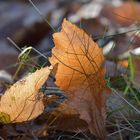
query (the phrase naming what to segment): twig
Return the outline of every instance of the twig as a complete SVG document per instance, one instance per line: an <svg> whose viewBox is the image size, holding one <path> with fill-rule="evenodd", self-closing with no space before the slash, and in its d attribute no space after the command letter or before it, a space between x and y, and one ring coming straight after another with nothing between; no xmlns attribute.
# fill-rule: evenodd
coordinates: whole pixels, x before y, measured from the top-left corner
<svg viewBox="0 0 140 140"><path fill-rule="evenodd" d="M122 99L132 108L139 114L140 114L140 110L139 110L130 103L124 98L120 95L119 95L115 89L111 88L111 89L113 92L113 93L117 95Z"/></svg>
<svg viewBox="0 0 140 140"><path fill-rule="evenodd" d="M22 48L21 50L20 47L9 37L7 37L7 40L14 46L15 46L16 49L22 52Z"/></svg>
<svg viewBox="0 0 140 140"><path fill-rule="evenodd" d="M116 122L116 123L118 130L120 138L120 140L124 140L123 139L120 129L121 130L117 119Z"/></svg>
<svg viewBox="0 0 140 140"><path fill-rule="evenodd" d="M55 29L44 16L41 12L33 2L32 0L28 0L30 3L35 9L41 17L51 28L55 33L56 31Z"/></svg>

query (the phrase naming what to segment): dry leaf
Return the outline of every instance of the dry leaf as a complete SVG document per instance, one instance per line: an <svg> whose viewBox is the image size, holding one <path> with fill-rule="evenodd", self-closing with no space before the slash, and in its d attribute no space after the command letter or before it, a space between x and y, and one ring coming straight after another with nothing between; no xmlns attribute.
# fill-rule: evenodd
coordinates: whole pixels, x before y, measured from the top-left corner
<svg viewBox="0 0 140 140"><path fill-rule="evenodd" d="M140 12L140 4L138 2L134 2L135 1L131 2L122 2L124 3L120 6L116 7L108 5L104 7L101 13L101 15L107 17L113 24L114 25L119 24L117 25L126 26L126 27L136 22L139 22L140 20L139 14Z"/></svg>
<svg viewBox="0 0 140 140"><path fill-rule="evenodd" d="M82 121L79 117L79 114L74 110L65 102L66 103L63 103L54 111L50 113L45 114L45 118L46 122L51 129L52 127L56 129L57 130L67 131L71 132L75 132L75 133L80 131L84 131L87 130L87 124L83 119ZM47 117L47 121L46 119Z"/></svg>
<svg viewBox="0 0 140 140"><path fill-rule="evenodd" d="M120 67L128 68L128 60L120 60L119 62L118 60L118 65L122 66Z"/></svg>
<svg viewBox="0 0 140 140"><path fill-rule="evenodd" d="M49 75L50 71L49 68L43 68L31 74L24 79L17 82L7 90L3 96L1 97L0 106L0 121L3 123L9 123L22 122L30 120L36 117L42 113L44 109L43 98L43 93L40 93L39 90L47 79Z"/></svg>
<svg viewBox="0 0 140 140"><path fill-rule="evenodd" d="M68 98L68 104L80 114L80 118L86 121L91 132L101 139L105 139L105 96L103 93L104 88L105 90L104 70L102 67L103 61L104 63L104 58L102 50L85 32L77 27L66 20L64 20L62 26L62 30L58 33L54 33L53 37L54 37L55 48L53 50L53 55L50 60L53 66L58 63L57 71L56 76L56 83L61 89L65 91Z"/></svg>

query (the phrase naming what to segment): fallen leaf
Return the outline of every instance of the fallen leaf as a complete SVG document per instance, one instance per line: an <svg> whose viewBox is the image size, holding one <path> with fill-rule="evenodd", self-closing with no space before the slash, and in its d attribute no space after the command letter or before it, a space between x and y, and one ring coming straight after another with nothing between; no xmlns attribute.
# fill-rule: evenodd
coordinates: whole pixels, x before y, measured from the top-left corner
<svg viewBox="0 0 140 140"><path fill-rule="evenodd" d="M0 122L5 123L12 123L28 121L35 118L42 113L44 109L43 98L43 93L39 92L39 90L43 85L44 83L48 78L50 72L49 68L45 67L47 68L43 68L31 74L24 79L17 82L7 90L6 90L5 94L1 97L0 104Z"/></svg>
<svg viewBox="0 0 140 140"><path fill-rule="evenodd" d="M53 112L45 114L45 115L44 119L45 118L43 122L46 121L46 122L50 128L55 128L57 130L72 132L78 133L80 129L80 131L84 131L88 129L87 127L87 123L83 120L79 118L79 114L74 110L65 102L66 103L62 103L57 109L56 108ZM47 121L46 119L47 117Z"/></svg>
<svg viewBox="0 0 140 140"><path fill-rule="evenodd" d="M104 140L106 136L105 131L105 100L106 98L103 92L105 88L104 70L102 66L104 59L103 53L102 49L98 47L98 45L94 42L90 36L89 36L82 30L65 19L64 19L61 32L55 33L53 35L55 46L52 52L52 56L50 60L53 66L58 63L57 71L55 76L56 78L56 83L60 88L61 90L65 91L68 98L68 103L66 103L80 115L80 119L84 120L88 123L88 127L90 131L96 135L100 139Z"/></svg>
<svg viewBox="0 0 140 140"><path fill-rule="evenodd" d="M128 60L126 59L127 60L122 60L118 61L118 65L119 65L125 68L128 68Z"/></svg>
<svg viewBox="0 0 140 140"><path fill-rule="evenodd" d="M136 22L139 22L140 21L140 17L138 16L140 12L140 4L138 2L134 2L134 1L132 2L122 2L124 3L120 6L116 7L108 5L104 7L101 13L101 15L108 18L113 24L114 25L126 26L127 27Z"/></svg>

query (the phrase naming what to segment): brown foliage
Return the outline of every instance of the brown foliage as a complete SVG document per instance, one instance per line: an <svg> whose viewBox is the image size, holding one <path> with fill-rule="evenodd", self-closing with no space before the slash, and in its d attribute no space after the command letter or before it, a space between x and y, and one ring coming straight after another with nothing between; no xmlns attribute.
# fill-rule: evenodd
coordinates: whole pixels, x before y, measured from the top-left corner
<svg viewBox="0 0 140 140"><path fill-rule="evenodd" d="M56 75L56 83L61 89L65 91L67 98L68 96L68 101L66 104L72 109L76 111L80 115L80 119L82 119L86 121L88 125L89 130L102 140L105 139L105 100L106 98L103 92L105 88L104 70L102 66L104 61L104 58L101 47L100 49L97 44L93 41L91 37L87 35L84 31L75 26L65 19L64 19L61 32L55 33L53 34L55 46L53 50L53 55L50 60L53 66L58 63ZM70 111L66 108L68 114L68 111L70 115ZM64 114L63 109L62 112Z"/></svg>
<svg viewBox="0 0 140 140"><path fill-rule="evenodd" d="M44 109L43 98L43 94L39 92L39 90L48 78L50 71L48 68L43 68L39 70L38 70L32 74L31 74L24 79L17 82L12 86L9 88L1 98L0 105L0 121L3 123L9 123L22 122L30 120L35 118L42 113Z"/></svg>
<svg viewBox="0 0 140 140"><path fill-rule="evenodd" d="M117 7L109 6L107 6L103 9L102 14L104 16L111 20L113 23L113 24L117 25L116 24L123 26L128 26L134 23L134 22L138 22L139 24L140 20L140 17L138 16L140 12L140 4L135 2L124 2L121 6Z"/></svg>

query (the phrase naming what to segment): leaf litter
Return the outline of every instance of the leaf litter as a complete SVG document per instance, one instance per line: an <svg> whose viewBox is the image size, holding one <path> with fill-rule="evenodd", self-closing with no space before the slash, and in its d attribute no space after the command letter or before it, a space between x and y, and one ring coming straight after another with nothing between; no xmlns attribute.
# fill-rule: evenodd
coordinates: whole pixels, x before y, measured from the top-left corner
<svg viewBox="0 0 140 140"><path fill-rule="evenodd" d="M54 109L52 109L52 112L50 112L51 116L54 115L55 120L51 119L50 115L49 118L47 116L44 116L44 120L42 121L42 123L39 121L41 125L38 128L42 131L42 136L41 139L44 138L45 134L48 131L49 124L44 122L49 122L51 120L51 122L53 122L55 127L52 127L51 130L55 131L55 135L59 135L56 131L57 131L57 126L59 126L58 130L64 130L60 131L60 139L69 139L70 137L68 136L63 137L62 131L68 131L77 129L78 132L76 132L75 136L77 135L77 133L88 135L87 129L90 129L90 131L98 137L99 133L102 133L102 130L95 134L97 132L94 130L95 126L92 120L95 120L93 118L96 118L96 116L93 116L93 114L97 114L96 108L95 113L92 107L98 108L96 104L100 104L100 102L97 103L92 103L92 98L97 96L92 96L93 87L98 87L97 89L94 88L94 91L99 91L98 89L102 89L101 87L98 87L100 84L103 85L103 89L106 90L106 86L104 86L105 84L103 84L104 78L103 78L106 72L106 71L110 74L110 72L106 69L105 71L103 67L102 68L100 66L101 63L97 63L99 62L99 59L95 59L99 57L91 57L88 54L89 47L86 46L90 46L92 44L90 40L90 35L89 38L83 33L80 41L81 43L78 42L80 38L76 29L78 28L74 27L74 29L72 29L72 35L66 32L67 39L66 37L62 38L58 42L60 42L61 40L62 44L66 41L63 40L64 38L69 42L68 44L65 44L65 47L63 49L62 48L56 49L58 44L56 44L54 50L56 51L55 53L55 56L59 57L58 60L55 61L57 65L57 68L55 72L56 75L56 84L60 87L61 91L65 91L65 96L67 96L68 100L58 106L58 108L55 109L55 111L53 111ZM130 83L127 80L129 80L129 77L126 78L126 74L129 75L128 61L127 58L129 56L129 53L127 53L127 56L125 56L125 61L126 61L127 67L119 63L120 60L117 60L117 64L116 64L116 59L120 59L120 55L118 56L118 54L121 54L122 57L122 52L126 52L125 50L132 49L138 47L139 45L139 35L138 40L134 42L131 42L131 37L130 35L134 36L134 33L129 35L129 33L126 33L127 30L129 31L132 27L132 29L136 29L136 27L138 27L133 21L139 22L139 19L135 17L135 15L139 11L139 6L137 2L135 5L133 2L132 4L127 4L128 2L124 2L118 6L113 6L112 2L103 4L108 4L104 6L102 3L101 5L102 9L108 9L110 11L105 13L108 13L107 15L102 15L103 17L108 19L108 22L105 22L104 19L102 23L100 19L103 18L100 16L100 13L98 13L99 17L96 18L90 18L93 21L91 22L91 27L88 26L87 24L85 28L87 28L90 33L90 34L95 35L95 29L96 27L93 24L97 24L94 22L97 19L99 22L99 27L107 26L108 27L108 23L110 27L109 27L109 31L105 37L101 38L102 35L100 35L100 37L97 38L93 37L99 44L102 44L101 47L104 47L104 43L101 42L105 42L105 44L111 41L115 41L116 44L115 49L113 48L114 51L114 55L112 51L110 57L108 56L108 53L106 57L109 60L109 62L113 62L113 64L116 64L113 70L114 71L114 75L112 75L112 77L106 77L110 79L107 79L107 84L113 83L112 79L116 80L117 81L117 77L116 76L120 75L121 73L124 74L119 77L123 78L124 80L122 81L121 79L120 82L118 82L118 88L117 87L114 88L118 89L117 91L122 98L119 97L116 93L116 96L114 96L114 94L111 95L109 101L111 101L112 112L116 112L111 114L111 112L109 112L111 115L109 118L112 118L112 116L114 116L115 113L115 119L116 120L116 116L118 116L119 118L114 124L117 125L117 128L113 124L111 128L113 132L107 136L114 136L110 137L112 139L116 138L116 139L120 139L120 137L118 137L118 132L119 136L123 137L124 139L128 139L128 136L130 140L133 137L134 138L135 136L132 136L132 133L130 133L130 131L133 132L135 131L136 134L138 134L136 130L140 130L135 127L135 123L131 121L136 120L134 113L132 113L133 120L127 117L121 108L118 109L118 106L120 107L126 104L120 103L121 102L121 98L125 103L127 102L125 101L126 96L128 96L128 100L130 105L132 103L133 107L140 108L136 106L131 101L134 101L134 97L129 93L131 91L127 90L127 95L122 96L123 93L121 89L123 87L123 90L125 88L126 84L123 83L123 81L125 81L126 83ZM81 49L76 49L74 53L73 49L69 49L65 52L65 47L67 48L82 48L83 45L86 48L84 51L86 52L86 57L88 56L90 58L90 61L93 59L96 60L96 64L94 65L93 63L94 70L92 71L92 67L87 69L87 67L91 65L91 63L88 62L81 52ZM139 65L138 64L134 64L135 65L135 70L133 71L133 73L135 77L131 82L131 83L135 87L137 85L137 87L139 87L139 73L137 72L137 69L139 69ZM69 3L68 6L70 10L67 10L66 7L64 6L64 9L62 11L63 14L66 12L71 15L72 12L75 14L76 11L80 11L78 9L82 9L79 7L76 8ZM11 119L8 113L1 112L1 120L5 123L11 122ZM40 136L36 133L36 131L32 130L30 132L30 140L32 136L34 139L40 139ZM34 126L35 129L35 121L36 119L30 119L34 121L27 121L28 119L26 119L26 121L23 124L26 124L26 121L29 122L29 126ZM50 102L53 103L56 100L56 97L52 98L52 100L47 101L46 105L49 106ZM56 22L59 24L64 15L59 15ZM60 52L62 55L67 56L66 59L63 59L59 57L58 53ZM48 50L48 46L52 46L46 42L44 43L44 48L46 48L46 50ZM112 122L111 120L107 120L107 131L109 133L111 131L108 129L108 121L110 121L109 123L110 126ZM78 24L82 27L82 22L80 18L78 19ZM124 31L124 39L121 39L123 37L122 35L119 35L120 31ZM35 118L37 117L37 121L39 118L42 119L43 115L44 115L44 110L42 115L37 117L38 115ZM21 139L27 139L27 135L29 135L25 131L24 133L26 136L24 136L24 138ZM119 65L123 66L124 72L122 73ZM127 107L127 109L124 109L127 115L128 114L129 107ZM26 35L25 38L23 37L23 43L26 44ZM60 59L62 59L65 65L62 67L62 63L60 62ZM45 123L45 132L41 130ZM101 90L104 96L105 95L105 103L106 103L106 94ZM32 44L32 38L33 37L34 40L34 36L31 36L31 42L29 41L29 45L31 43ZM57 10L57 7L55 11L55 13L62 13ZM115 34L118 34L118 36L120 37L120 39L116 40L117 36ZM37 47L37 49L40 49L40 44L34 47ZM125 11L124 9L127 9L127 8L123 8L128 6L128 12ZM52 14L52 16L49 14L49 19L52 18L54 12ZM125 133L122 134L121 132L123 131L126 132L127 135L125 137ZM105 115L103 117L106 118L106 114L108 115L108 112L105 112ZM108 38L108 35L114 34L113 36ZM53 134L46 135L45 139L47 136L54 135L54 131ZM60 33L54 33L57 34L57 37L59 36L62 31ZM37 99L43 99L39 95ZM103 65L104 61L107 61L103 58L102 65ZM109 9L108 5L111 5L112 8ZM98 34L102 33L102 31L99 32L97 28ZM82 44L75 47L75 44ZM100 139L103 139L103 135L100 136ZM111 19L111 16L113 16L115 20ZM103 79L103 81L98 81L98 79ZM87 137L85 139L93 139L91 137L89 138ZM61 68L62 67L62 72L61 73L57 73L60 72ZM60 83L58 82L57 78L60 79ZM16 34L18 38L18 35L17 32L13 34ZM91 131L90 126L92 125L92 131ZM69 70L67 68L64 68L70 66ZM118 28L119 27L125 26L123 28ZM37 28L34 28L35 31L37 31ZM121 114L123 114L126 118L123 117ZM69 134L64 132L64 135ZM135 25L131 26L133 22ZM52 59L55 60L54 55ZM67 74L64 72L71 72ZM30 29L29 32L25 32L30 34ZM76 137L71 137L72 138L76 139ZM83 19L89 22L87 19ZM63 68L68 71L64 71ZM66 79L66 77L70 77L70 78ZM91 79L95 79L91 82ZM85 106L85 104L87 104L88 101L88 105ZM48 112L45 112L46 114L49 114ZM8 125L5 125L5 126L10 127ZM92 12L90 12L89 14L92 14ZM95 54L93 56L99 55ZM116 74L116 71L118 71L118 73ZM34 109L36 108L36 106L34 106ZM114 105L116 110L114 110ZM12 125L17 126L17 124ZM129 24L130 26L126 27ZM79 51L77 54L76 51ZM52 86L52 83L49 83ZM12 138L12 135L9 136ZM78 3L76 4L80 6ZM44 33L45 30L42 31ZM79 38L77 39L77 35ZM19 39L19 43L21 43ZM59 44L59 46L63 46ZM90 52L89 54L93 54ZM107 67L111 67L111 66L107 66ZM116 69L116 65L118 69ZM26 128L22 128L22 129L26 129ZM19 137L19 135L17 137L15 137L17 139L17 137ZM111 13L113 14L110 16ZM118 96L119 98L115 97ZM82 131L85 130L86 132ZM108 17L108 14L110 17ZM72 22L75 22L72 20ZM111 31L113 29L113 32ZM34 30L31 30L31 32ZM42 38L39 39L42 40ZM75 88L74 85L76 85ZM139 93L137 93L137 96ZM17 131L20 129L17 129ZM73 9L75 10L74 12ZM73 40L75 39L76 41ZM93 87L91 86L94 85ZM135 9L135 11L133 11ZM105 12L103 12L101 14ZM40 29L40 27L38 29ZM71 28L69 28L71 30ZM130 39L130 41L128 41ZM98 51L96 51L98 53ZM79 61L77 61L79 59ZM71 61L71 63L69 61ZM95 65L97 65L97 67ZM127 73L125 71L127 71ZM101 73L101 75L99 73ZM64 81L62 79L64 79ZM100 117L98 119L100 119Z"/></svg>

